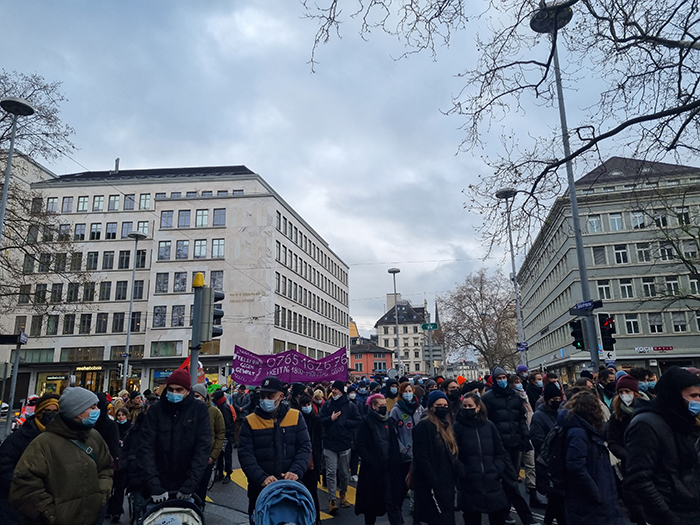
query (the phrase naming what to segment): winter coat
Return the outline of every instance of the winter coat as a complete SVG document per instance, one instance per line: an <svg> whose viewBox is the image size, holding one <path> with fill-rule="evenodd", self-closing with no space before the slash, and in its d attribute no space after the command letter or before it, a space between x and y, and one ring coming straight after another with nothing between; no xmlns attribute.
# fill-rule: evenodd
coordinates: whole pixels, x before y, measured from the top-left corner
<svg viewBox="0 0 700 525"><path fill-rule="evenodd" d="M80 423L57 416L47 425L46 429L29 444L16 466L10 492L10 502L27 519L36 524L69 525L93 525L111 494L113 460L103 439L97 431ZM77 440L92 449L94 459L70 440Z"/></svg>
<svg viewBox="0 0 700 525"><path fill-rule="evenodd" d="M355 505L355 515L365 514L369 516L383 516L386 512L386 502L390 497L395 501L401 484L406 482L401 478L401 468L402 458L400 453L396 422L392 418L382 421L375 414L370 412L362 420L358 433L357 451L362 461L362 467L359 472ZM384 454L380 443L383 439L388 445L388 454ZM386 491L393 491L390 496Z"/></svg>
<svg viewBox="0 0 700 525"><path fill-rule="evenodd" d="M464 411L459 411L453 426L459 451L457 467L458 473L458 505L461 510L470 512L489 513L509 508L508 500L503 489L502 479L506 466L506 454L502 444L500 436L494 424L490 421L479 421L476 417L469 418L465 416Z"/></svg>
<svg viewBox="0 0 700 525"><path fill-rule="evenodd" d="M399 400L391 411L390 416L396 423L397 433L399 448L403 462L408 462L412 460L413 456L413 438L412 440L413 429L420 420L423 413L423 409L414 396L413 403L407 403L402 399Z"/></svg>
<svg viewBox="0 0 700 525"><path fill-rule="evenodd" d="M350 403L346 395L343 394L338 400L330 399L324 403L319 415L322 424L324 428L323 445L325 449L337 452L351 449L354 433L354 429L358 427L361 421L360 415L358 410L354 403ZM341 412L338 418L334 422L332 419L332 414L339 411Z"/></svg>
<svg viewBox="0 0 700 525"><path fill-rule="evenodd" d="M529 431L527 426L526 411L520 396L510 387L502 388L495 386L484 395L482 400L486 407L488 419L492 421L498 430L505 448L509 449L516 448L522 451L530 450Z"/></svg>
<svg viewBox="0 0 700 525"><path fill-rule="evenodd" d="M236 411L238 418L242 419L249 415L251 407L251 395L247 393L240 394L238 391L232 397L234 407Z"/></svg>
<svg viewBox="0 0 700 525"><path fill-rule="evenodd" d="M368 412L368 408L366 404L366 401L369 396L368 392L363 394L358 391L357 394L356 401L361 417L365 416Z"/></svg>
<svg viewBox="0 0 700 525"><path fill-rule="evenodd" d="M533 415L530 426L530 439L535 451L535 457L539 456L546 437L555 425L557 413L554 411L548 409L546 405L540 405Z"/></svg>
<svg viewBox="0 0 700 525"><path fill-rule="evenodd" d="M412 465L412 481L415 498L414 509L414 520L431 525L455 525L454 506L456 475L455 470L456 462L446 446L438 435L437 429L430 420L424 418L415 426L413 434L414 454ZM440 511L436 508L435 499L440 507Z"/></svg>
<svg viewBox="0 0 700 525"><path fill-rule="evenodd" d="M299 411L280 404L274 414L267 413L258 406L253 413L246 417L240 429L238 455L240 465L248 480L248 483L260 489L265 479L271 475L281 479L283 473L291 472L302 478L307 469L311 452L311 444L308 431L304 419Z"/></svg>
<svg viewBox="0 0 700 525"><path fill-rule="evenodd" d="M323 455L323 445L322 441L323 433L323 428L320 419L313 409L309 414L302 414L308 430L311 446L311 453L307 470L315 470L317 477L320 475L322 469Z"/></svg>
<svg viewBox="0 0 700 525"><path fill-rule="evenodd" d="M133 424L130 420L126 419L124 423L116 423L118 428L119 436L119 441L123 443L123 442L131 428Z"/></svg>
<svg viewBox="0 0 700 525"><path fill-rule="evenodd" d="M145 475L142 469L142 466L138 464L137 454L141 447L142 439L142 428L146 413L141 413L136 422L132 424L130 429L123 441L119 459L119 470L126 470L127 476L126 487L129 492L134 491L140 491L144 487Z"/></svg>
<svg viewBox="0 0 700 525"><path fill-rule="evenodd" d="M232 440L234 436L235 432L235 421L231 407L228 402L224 402L220 405L217 405L219 411L223 418L225 429L225 433L226 439Z"/></svg>
<svg viewBox="0 0 700 525"><path fill-rule="evenodd" d="M143 404L135 402L132 400L128 400L124 406L128 409L130 414L129 418L133 424L136 420L139 414L143 412Z"/></svg>
<svg viewBox="0 0 700 525"><path fill-rule="evenodd" d="M625 447L624 436L627 429L631 421L632 416L631 412L623 411L621 414L621 419L618 419L614 413L612 415L607 425L607 441L610 452L622 462L621 467L620 467L624 473L624 466L627 456L627 452Z"/></svg>
<svg viewBox="0 0 700 525"><path fill-rule="evenodd" d="M150 495L159 495L167 491L178 491L184 494L192 494L198 489L208 463L212 445L209 413L205 404L197 401L191 393L178 403L170 403L163 392L160 400L150 407L146 414L142 428L141 445L137 452L137 460L144 473L144 483Z"/></svg>
<svg viewBox="0 0 700 525"><path fill-rule="evenodd" d="M537 404L539 399L543 392L543 388L541 388L535 384L531 383L528 383L525 389L528 399L528 400L534 412L538 408Z"/></svg>
<svg viewBox="0 0 700 525"><path fill-rule="evenodd" d="M601 435L589 423L578 416L568 417L569 410L562 410L557 417L557 423L567 430L566 438L567 442L565 475L566 481L565 506L567 525L626 525L619 506L614 474L610 463L609 452Z"/></svg>
<svg viewBox="0 0 700 525"><path fill-rule="evenodd" d="M210 419L211 433L211 450L210 457L215 460L217 460L223 449L224 441L226 437L226 432L225 417L217 407L213 406L208 395L207 397L207 406Z"/></svg>

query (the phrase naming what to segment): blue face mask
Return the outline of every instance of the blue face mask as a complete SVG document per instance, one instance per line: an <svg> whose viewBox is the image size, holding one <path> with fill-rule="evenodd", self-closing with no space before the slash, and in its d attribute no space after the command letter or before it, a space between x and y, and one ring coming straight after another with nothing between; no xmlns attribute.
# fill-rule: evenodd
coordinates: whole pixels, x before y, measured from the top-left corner
<svg viewBox="0 0 700 525"><path fill-rule="evenodd" d="M358 391L360 394L365 394L367 391L367 389L365 388L359 388Z"/></svg>
<svg viewBox="0 0 700 525"><path fill-rule="evenodd" d="M168 391L167 393L166 391L166 398L169 402L174 403L178 403L184 400L184 394L177 393Z"/></svg>
<svg viewBox="0 0 700 525"><path fill-rule="evenodd" d="M392 395L396 395L398 391L399 390L395 387L392 387L391 386L390 391Z"/></svg>
<svg viewBox="0 0 700 525"><path fill-rule="evenodd" d="M312 410L312 406L311 405L307 405L302 407L302 412L305 414L310 414Z"/></svg>
<svg viewBox="0 0 700 525"><path fill-rule="evenodd" d="M543 388L543 381L541 380L537 381L536 383L539 388Z"/></svg>
<svg viewBox="0 0 700 525"><path fill-rule="evenodd" d="M98 419L100 415L100 410L98 409L94 409L89 412L89 414L88 418L84 419L81 420L83 425L91 427L94 426Z"/></svg>
<svg viewBox="0 0 700 525"><path fill-rule="evenodd" d="M695 416L697 416L700 412L700 401L695 401L693 400L688 402L688 408L691 413Z"/></svg>
<svg viewBox="0 0 700 525"><path fill-rule="evenodd" d="M119 420L117 420L117 423L120 424L125 424L127 421L127 419L125 419L121 421Z"/></svg>
<svg viewBox="0 0 700 525"><path fill-rule="evenodd" d="M654 389L656 386L657 382L655 381L649 381L648 384L648 388L650 389Z"/></svg>
<svg viewBox="0 0 700 525"><path fill-rule="evenodd" d="M506 388L507 386L507 380L497 380L496 383L498 387L502 388Z"/></svg>
<svg viewBox="0 0 700 525"><path fill-rule="evenodd" d="M638 388L641 392L645 392L647 391L649 387L649 383L647 382L639 382L638 384Z"/></svg>
<svg viewBox="0 0 700 525"><path fill-rule="evenodd" d="M515 385L516 389L516 390L520 391L524 391L522 383L519 383Z"/></svg>
<svg viewBox="0 0 700 525"><path fill-rule="evenodd" d="M274 411L276 407L275 402L274 400L267 399L264 399L260 400L260 406L263 411L270 413Z"/></svg>
<svg viewBox="0 0 700 525"><path fill-rule="evenodd" d="M408 402L412 401L414 394L412 393L406 392L402 394L403 399Z"/></svg>

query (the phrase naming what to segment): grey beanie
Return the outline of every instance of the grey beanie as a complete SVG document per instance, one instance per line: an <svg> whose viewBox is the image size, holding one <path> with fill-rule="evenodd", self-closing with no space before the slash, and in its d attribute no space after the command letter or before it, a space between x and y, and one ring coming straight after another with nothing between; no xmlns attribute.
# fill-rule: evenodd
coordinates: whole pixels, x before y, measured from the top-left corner
<svg viewBox="0 0 700 525"><path fill-rule="evenodd" d="M64 391L59 400L60 414L69 419L73 419L80 414L93 405L97 404L99 400L96 394L82 387L67 387Z"/></svg>
<svg viewBox="0 0 700 525"><path fill-rule="evenodd" d="M491 374L492 376L493 381L495 381L495 378L500 375L507 375L507 373L504 368L503 368L499 366L495 366Z"/></svg>
<svg viewBox="0 0 700 525"><path fill-rule="evenodd" d="M199 394L207 400L209 395L206 388L205 385L199 383L192 386L192 391L197 393Z"/></svg>

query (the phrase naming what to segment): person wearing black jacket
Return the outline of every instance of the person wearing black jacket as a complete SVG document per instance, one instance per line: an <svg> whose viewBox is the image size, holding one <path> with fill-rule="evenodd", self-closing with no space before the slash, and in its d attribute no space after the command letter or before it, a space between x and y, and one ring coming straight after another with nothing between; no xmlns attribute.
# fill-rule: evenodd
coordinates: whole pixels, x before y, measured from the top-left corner
<svg viewBox="0 0 700 525"><path fill-rule="evenodd" d="M236 415L234 441L234 448L238 448L240 428L244 419L251 413L251 395L246 390L246 385L240 384L237 391L232 394L232 402L236 411Z"/></svg>
<svg viewBox="0 0 700 525"><path fill-rule="evenodd" d="M642 504L647 521L653 525L683 525L700 523L700 462L696 445L700 432L697 417L700 411L700 378L687 370L677 367L670 367L661 377L656 387L657 397L649 403L642 404L635 410L625 436L626 452L624 488L634 493Z"/></svg>
<svg viewBox="0 0 700 525"><path fill-rule="evenodd" d="M218 390L211 395L213 402L222 414L225 425L225 446L217 461L217 469L219 473L223 473L223 484L227 484L231 482L230 474L233 472L232 459L233 446L235 437L235 421L233 415L232 409L227 400L227 397L222 390Z"/></svg>
<svg viewBox="0 0 700 525"><path fill-rule="evenodd" d="M127 408L123 406L117 410L115 421L118 429L119 445L119 454L112 457L116 458L114 471L113 482L112 495L108 501L108 506L107 513L112 516L112 522L119 522L123 510L124 494L127 477L126 469L119 459L121 455L123 447L123 443L131 427L132 423L129 419L130 414Z"/></svg>
<svg viewBox="0 0 700 525"><path fill-rule="evenodd" d="M316 511L316 525L320 525L320 508L317 489L323 458L323 451L322 436L323 428L320 419L314 410L312 404L312 398L302 393L298 403L294 402L290 403L291 408L297 408L301 411L308 430L311 444L311 453L307 469L302 478L302 482L311 493Z"/></svg>
<svg viewBox="0 0 700 525"><path fill-rule="evenodd" d="M19 525L22 521L20 513L9 505L9 494L14 470L22 455L31 442L42 433L46 426L58 412L59 408L58 402L59 396L54 394L45 394L37 400L34 415L29 417L24 424L20 426L18 430L9 435L0 446L0 522L4 525Z"/></svg>
<svg viewBox="0 0 700 525"><path fill-rule="evenodd" d="M543 393L544 384L543 383L543 377L541 373L537 371L532 371L528 377L528 383L526 387L526 393L533 411L537 411L537 404L540 397Z"/></svg>
<svg viewBox="0 0 700 525"><path fill-rule="evenodd" d="M502 478L506 469L506 453L495 425L486 418L486 409L478 395L468 393L462 399L463 408L457 412L456 421L453 427L459 452L458 461L458 505L463 514L465 525L481 525L482 514L489 514L489 525L503 525L509 513L509 503L503 489Z"/></svg>
<svg viewBox="0 0 700 525"><path fill-rule="evenodd" d="M120 470L124 470L126 475L126 482L125 480L126 492L129 494L133 504L133 513L132 518L134 523L137 523L142 514L145 507L144 493L145 491L144 481L145 477L137 459L137 452L141 449L143 423L148 409L150 405L146 404L143 411L139 414L129 430L123 441L119 459Z"/></svg>
<svg viewBox="0 0 700 525"><path fill-rule="evenodd" d="M336 501L336 471L338 472L339 482L338 487L341 505L346 508L351 505L346 498L349 474L349 462L354 432L361 420L358 409L354 403L350 403L348 398L344 391L344 382L337 380L332 385L332 397L323 406L319 415L324 428L323 446L326 465L326 478L329 501L329 514L334 515L338 510L338 505Z"/></svg>
<svg viewBox="0 0 700 525"><path fill-rule="evenodd" d="M169 491L177 491L177 498L188 500L199 486L205 471L211 453L211 427L207 405L197 401L191 393L190 375L185 369L178 369L173 372L166 382L166 386L159 401L149 408L143 424L141 445L137 453L137 460L143 471L145 488L155 503L167 500Z"/></svg>

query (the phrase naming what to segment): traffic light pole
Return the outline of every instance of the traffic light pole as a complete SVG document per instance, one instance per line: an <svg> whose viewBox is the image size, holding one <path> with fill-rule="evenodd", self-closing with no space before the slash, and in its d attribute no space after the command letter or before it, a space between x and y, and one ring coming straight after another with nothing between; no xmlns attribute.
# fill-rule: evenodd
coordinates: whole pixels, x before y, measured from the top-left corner
<svg viewBox="0 0 700 525"><path fill-rule="evenodd" d="M6 419L5 436L6 438L10 433L14 410L14 403L18 373L18 369L20 362L20 357L21 343L17 342L15 350L14 362L13 364L10 388L10 395L8 411Z"/></svg>

